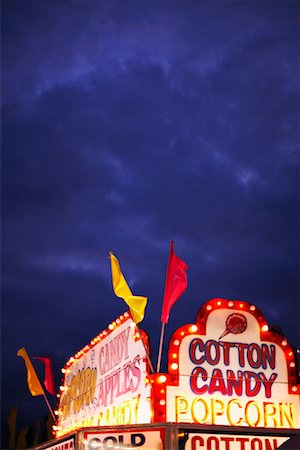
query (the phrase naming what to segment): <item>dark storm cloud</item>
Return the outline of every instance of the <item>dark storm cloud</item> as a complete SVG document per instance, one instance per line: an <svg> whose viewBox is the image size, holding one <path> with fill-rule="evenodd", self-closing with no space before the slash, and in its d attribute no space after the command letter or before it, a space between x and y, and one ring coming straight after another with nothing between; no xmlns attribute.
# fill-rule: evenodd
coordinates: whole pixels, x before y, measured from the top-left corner
<svg viewBox="0 0 300 450"><path fill-rule="evenodd" d="M135 293L150 296L143 327L150 332L154 354L157 350L161 303L170 240L174 238L176 251L189 265L189 289L174 307L166 336L183 323L192 322L203 300L216 296L247 299L260 307L270 322L280 324L291 341L296 343L300 329L297 311L299 301L297 263L297 203L298 199L297 120L299 114L297 21L298 5L293 2L242 3L238 2L84 2L78 1L48 2L11 0L4 2L3 13L2 179L3 193L3 289L5 381L14 379L9 391L9 408L18 397L24 406L29 394L24 391L23 368L15 356L16 350L25 344L30 354L52 353L56 365L58 382L60 368L68 358L125 309L122 300L115 299L111 287L108 253L112 249L119 258L127 280Z"/></svg>

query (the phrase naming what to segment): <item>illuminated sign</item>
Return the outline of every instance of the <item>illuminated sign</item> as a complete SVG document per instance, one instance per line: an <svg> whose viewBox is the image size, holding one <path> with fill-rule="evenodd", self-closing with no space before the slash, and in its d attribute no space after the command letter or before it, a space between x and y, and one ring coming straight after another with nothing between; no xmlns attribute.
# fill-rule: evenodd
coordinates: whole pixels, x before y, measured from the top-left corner
<svg viewBox="0 0 300 450"><path fill-rule="evenodd" d="M184 447L184 450L275 450L282 444L287 441L289 437L260 436L246 435L216 434L190 433L188 439Z"/></svg>
<svg viewBox="0 0 300 450"><path fill-rule="evenodd" d="M57 438L71 431L82 427L93 426L113 426L145 423L149 423L151 418L149 401L147 399L150 395L150 386L145 384L146 377L148 373L148 366L145 349L147 342L147 337L143 331L143 337L135 329L135 324L128 313L126 312L95 338L85 347L69 360L63 370L65 374L64 383L61 387L61 393L58 412L58 420L55 428Z"/></svg>
<svg viewBox="0 0 300 450"><path fill-rule="evenodd" d="M140 428L134 431L104 432L98 432L84 433L84 450L96 450L109 449L111 450L116 449L127 448L141 450L147 449L156 450L163 450L164 446L163 443L165 430L159 429L144 430Z"/></svg>
<svg viewBox="0 0 300 450"><path fill-rule="evenodd" d="M51 447L44 447L43 446L44 450L75 450L74 438L66 440L65 440L50 446Z"/></svg>
<svg viewBox="0 0 300 450"><path fill-rule="evenodd" d="M270 332L267 324L261 313L255 306L245 302L227 300L218 298L209 301L201 307L195 324L183 326L173 334L169 348L169 367L168 374L154 377L155 403L157 407L156 419L172 422L271 428L300 428L300 387L296 383L294 352L282 336ZM156 386L160 381L160 387Z"/></svg>

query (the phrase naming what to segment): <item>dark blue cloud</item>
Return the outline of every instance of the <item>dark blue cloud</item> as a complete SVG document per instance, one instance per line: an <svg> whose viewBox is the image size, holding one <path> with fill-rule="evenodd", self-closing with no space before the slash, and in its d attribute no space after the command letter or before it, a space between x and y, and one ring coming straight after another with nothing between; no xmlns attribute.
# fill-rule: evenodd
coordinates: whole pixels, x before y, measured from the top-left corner
<svg viewBox="0 0 300 450"><path fill-rule="evenodd" d="M77 1L49 2L9 0L3 2L2 101L2 158L3 362L3 380L8 389L4 396L4 413L18 401L23 416L33 421L32 406L25 384L22 362L14 355L23 344L31 354L52 354L55 363L57 384L60 378L59 369L70 356L125 310L125 304L112 294L108 251L115 251L133 292L150 296L143 328L149 331L155 360L157 351L162 300L169 242L174 239L177 253L189 264L189 289L173 308L166 338L182 323L193 322L202 301L215 296L244 299L258 304L269 322L280 324L291 343L299 344L299 255L298 242L299 162L297 158L299 104L298 79L297 6L296 2L217 2L87 2Z"/></svg>

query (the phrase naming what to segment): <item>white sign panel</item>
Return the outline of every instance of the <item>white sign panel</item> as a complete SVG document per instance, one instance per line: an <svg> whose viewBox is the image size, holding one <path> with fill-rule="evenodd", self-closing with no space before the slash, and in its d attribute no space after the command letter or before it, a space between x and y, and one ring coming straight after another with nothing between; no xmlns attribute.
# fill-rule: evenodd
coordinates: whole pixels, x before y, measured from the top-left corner
<svg viewBox="0 0 300 450"><path fill-rule="evenodd" d="M300 428L300 399L298 391L299 387L291 384L291 372L295 366L292 350L281 336L273 336L261 315L253 305L243 302L216 299L206 303L198 315L196 324L178 330L172 340L169 353L169 373L177 376L177 382L166 387L166 420L172 422L272 428Z"/></svg>
<svg viewBox="0 0 300 450"><path fill-rule="evenodd" d="M150 404L147 398L150 394L150 386L145 384L147 373L147 364L145 348L139 334L135 332L135 324L126 312L105 331L92 341L92 345L87 347L72 360L72 364L66 367L65 379L59 407L59 412L56 437L58 437L80 427L95 426L113 426L146 423L150 423Z"/></svg>
<svg viewBox="0 0 300 450"><path fill-rule="evenodd" d="M194 433L189 433L189 437L185 445L184 450L275 450L282 444L287 441L290 437L257 436L237 435L208 434Z"/></svg>
<svg viewBox="0 0 300 450"><path fill-rule="evenodd" d="M162 429L145 430L139 429L140 430L131 431L104 433L95 432L93 433L85 433L84 438L84 450L90 450L121 449L125 448L129 449L146 450L163 450L164 430Z"/></svg>
<svg viewBox="0 0 300 450"><path fill-rule="evenodd" d="M45 447L44 450L75 450L75 448L74 439L70 439L63 441L49 447Z"/></svg>

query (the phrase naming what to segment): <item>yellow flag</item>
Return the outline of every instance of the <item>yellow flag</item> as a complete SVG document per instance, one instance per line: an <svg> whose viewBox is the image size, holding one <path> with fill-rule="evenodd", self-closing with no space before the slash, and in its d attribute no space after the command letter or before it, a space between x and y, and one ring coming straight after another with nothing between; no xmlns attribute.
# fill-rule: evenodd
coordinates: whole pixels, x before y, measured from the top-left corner
<svg viewBox="0 0 300 450"><path fill-rule="evenodd" d="M39 380L34 368L32 364L25 348L24 347L20 349L19 349L16 356L20 356L24 359L27 370L27 381L28 387L33 397L34 396L44 395L44 391Z"/></svg>
<svg viewBox="0 0 300 450"><path fill-rule="evenodd" d="M136 324L142 321L144 317L144 313L147 302L147 297L139 296L134 296L131 291L121 271L119 263L117 258L110 252L111 269L112 275L112 280L113 288L115 295L123 299L129 307L133 319Z"/></svg>

